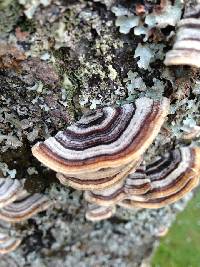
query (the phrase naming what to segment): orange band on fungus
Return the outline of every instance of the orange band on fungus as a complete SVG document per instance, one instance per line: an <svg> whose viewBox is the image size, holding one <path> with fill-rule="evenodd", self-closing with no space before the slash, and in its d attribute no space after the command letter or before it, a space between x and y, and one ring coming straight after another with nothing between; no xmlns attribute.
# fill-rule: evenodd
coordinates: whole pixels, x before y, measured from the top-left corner
<svg viewBox="0 0 200 267"><path fill-rule="evenodd" d="M122 206L132 208L130 207L153 208L159 208L164 206L175 202L184 196L192 190L199 184L200 168L200 148L196 148L184 147L171 152L166 155L157 161L148 166L147 167L146 173L149 178L151 182L151 189L146 193L136 198L133 194L133 196L124 200L119 204Z"/></svg>
<svg viewBox="0 0 200 267"><path fill-rule="evenodd" d="M21 241L21 239L17 239L9 236L7 234L1 233L0 234L0 254L5 254L9 253L13 251L20 245Z"/></svg>
<svg viewBox="0 0 200 267"><path fill-rule="evenodd" d="M107 207L92 205L88 210L86 213L86 219L92 221L98 221L102 220L107 219L113 216L116 211L116 210L115 206Z"/></svg>
<svg viewBox="0 0 200 267"><path fill-rule="evenodd" d="M168 66L171 65L186 65L193 66L199 68L200 66L200 19L198 18L183 18L178 24L178 30L176 35L176 39L172 50L167 53L165 59L164 64Z"/></svg>
<svg viewBox="0 0 200 267"><path fill-rule="evenodd" d="M31 195L27 194L21 198L10 204L1 209L0 210L0 219L4 221L15 223L18 222L23 221L30 218L36 214L47 209L51 204L51 203L46 196L36 193Z"/></svg>

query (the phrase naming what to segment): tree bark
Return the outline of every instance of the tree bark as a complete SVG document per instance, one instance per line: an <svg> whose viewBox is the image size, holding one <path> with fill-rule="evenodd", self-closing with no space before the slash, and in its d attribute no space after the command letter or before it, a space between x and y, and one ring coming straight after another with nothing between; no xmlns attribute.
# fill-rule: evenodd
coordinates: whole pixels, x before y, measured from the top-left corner
<svg viewBox="0 0 200 267"><path fill-rule="evenodd" d="M143 36L135 36L132 29L128 34L121 34L115 24L116 18L111 9L113 5L117 6L122 5L127 10L132 11L136 7L129 1L100 0L88 1L84 0L70 1L28 1L4 0L0 5L0 149L0 176L21 179L26 178L25 187L29 192L42 192L50 197L55 203L54 207L38 215L24 223L12 226L11 233L24 237L21 246L8 256L1 256L1 262L7 266L33 267L54 266L88 266L121 266L145 266L159 238L170 226L178 212L184 209L190 195L177 203L158 210L126 210L119 207L114 218L97 223L88 222L85 218L86 205L81 192L60 185L53 172L40 164L31 154L31 147L38 141L46 139L76 120L87 110L104 106L128 102L144 95L154 98L167 95L171 100L171 113L157 138L145 155L147 161L172 148L192 143L192 141L182 141L181 136L182 132L181 127L198 120L199 94L197 80L199 74L197 70L186 68L175 68L167 69L163 64L164 54L172 44L160 29L155 29L153 39L144 42ZM139 58L133 56L139 44L147 45L155 59L151 61L147 69L138 67ZM136 82L140 81L140 88L135 87ZM165 32L172 29L165 28Z"/></svg>

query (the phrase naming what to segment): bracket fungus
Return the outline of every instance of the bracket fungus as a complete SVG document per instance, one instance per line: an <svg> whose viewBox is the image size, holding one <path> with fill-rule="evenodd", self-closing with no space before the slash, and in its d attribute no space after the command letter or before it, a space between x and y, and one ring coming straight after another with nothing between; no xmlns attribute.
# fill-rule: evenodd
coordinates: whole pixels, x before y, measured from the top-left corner
<svg viewBox="0 0 200 267"><path fill-rule="evenodd" d="M172 50L167 53L166 56L164 63L168 66L171 65L186 65L193 66L199 68L200 66L200 48L199 50L200 44L200 20L199 15L200 9L200 5L199 3L194 7L186 6L184 17L178 24L178 30L176 35L176 39L173 47Z"/></svg>
<svg viewBox="0 0 200 267"><path fill-rule="evenodd" d="M169 102L166 98L157 101L144 97L136 100L135 103L126 104L121 107L114 108L108 107L91 112L83 116L80 120L63 131L58 132L55 137L50 137L46 141L37 143L32 149L33 155L45 165L57 172L57 177L62 184L81 190L85 190L84 197L90 203L88 211L86 213L86 218L93 221L97 221L111 217L115 213L116 205L122 206L128 208L158 208L174 202L178 200L199 184L200 164L200 148L183 147L170 152L148 165L141 163L143 155L158 133L168 112Z"/></svg>
<svg viewBox="0 0 200 267"><path fill-rule="evenodd" d="M139 166L135 172L134 173L130 173L127 177L125 181L124 190L126 194L130 194L139 195L144 194L150 190L151 188L151 182L149 178L146 174L146 167L143 163L143 165Z"/></svg>
<svg viewBox="0 0 200 267"><path fill-rule="evenodd" d="M0 178L0 221L3 226L4 223L14 223L21 222L29 218L38 213L47 209L51 205L51 201L44 195L37 193L33 194L29 194L24 188L24 179L20 180L7 178ZM18 247L22 240L18 238L11 237L6 233L1 230L0 235L0 254L5 254L10 252L14 250Z"/></svg>
<svg viewBox="0 0 200 267"><path fill-rule="evenodd" d="M6 254L11 252L15 250L20 244L22 240L20 239L16 239L18 238L11 237L6 234L2 233L0 233L0 254Z"/></svg>
<svg viewBox="0 0 200 267"><path fill-rule="evenodd" d="M183 147L178 149L171 151L160 158L146 167L146 176L150 179L151 183L151 189L144 194L146 200L151 199L165 197L173 194L181 188L185 186L189 179L199 180L199 176L200 167L199 163L200 157L200 152L199 148Z"/></svg>
<svg viewBox="0 0 200 267"><path fill-rule="evenodd" d="M153 100L149 98L144 97L136 100L135 103L127 104L120 107L106 107L87 114L74 124L70 126L64 131L58 132L55 137L49 137L46 141L37 143L32 149L33 155L46 166L55 171L58 172L57 176L61 183L80 190L90 190L101 189L112 186L123 179L132 171L137 167L141 157L146 150L153 141L160 129L168 112L169 106L168 98L164 98L160 101Z"/></svg>
<svg viewBox="0 0 200 267"><path fill-rule="evenodd" d="M105 207L105 206L90 205L88 211L87 209L86 216L85 214L87 220L94 221L98 221L107 219L111 217L115 214L116 210L116 207L114 206Z"/></svg>
<svg viewBox="0 0 200 267"><path fill-rule="evenodd" d="M140 161L138 160L139 161L134 161L120 168L107 168L105 169L103 168L95 172L87 173L84 175L80 175L82 176L74 178L76 177L67 176L58 172L56 176L63 185L70 186L76 189L82 190L86 190L103 189L103 188L113 186L123 179L130 171L134 169L135 170L138 165ZM84 179L80 179L83 178L84 176ZM90 179L88 178L91 177ZM102 178L97 178L100 177Z"/></svg>
<svg viewBox="0 0 200 267"><path fill-rule="evenodd" d="M23 195L22 184L19 180L15 179L9 179L11 178L4 179L6 178L0 178L0 208L11 203L17 199L22 193Z"/></svg>
<svg viewBox="0 0 200 267"><path fill-rule="evenodd" d="M179 149L172 151L151 164L147 166L146 171L147 176L151 182L151 189L146 193L140 196L140 198L134 199L134 196L127 200L122 201L122 206L129 206L145 208L159 208L177 201L199 184L200 168L199 162L200 158L200 149L198 148L183 147Z"/></svg>
<svg viewBox="0 0 200 267"><path fill-rule="evenodd" d="M146 193L142 195L138 198L138 195L134 200L134 196L129 197L125 200L118 204L123 207L132 208L136 207L145 208L160 208L167 205L175 202L182 198L199 184L200 168L199 161L200 163L200 148L183 147L179 149L172 151L146 167L146 173L151 182L151 189Z"/></svg>
<svg viewBox="0 0 200 267"><path fill-rule="evenodd" d="M175 202L183 197L195 187L199 184L200 168L199 161L200 163L200 148L184 147L171 151L145 167L143 163L135 172L130 174L120 183L112 187L97 191L86 191L84 197L90 203L107 208L116 206L117 205L127 208L151 208L149 209L159 208ZM90 214L90 210L86 214ZM87 219L91 219L88 215ZM98 216L95 219L97 220Z"/></svg>
<svg viewBox="0 0 200 267"><path fill-rule="evenodd" d="M21 197L14 202L0 209L0 220L1 220L14 223L23 221L30 218L36 214L49 208L50 204L50 203L49 199L45 196L41 194L36 193L31 195L26 192L23 197Z"/></svg>
<svg viewBox="0 0 200 267"><path fill-rule="evenodd" d="M114 205L124 199L125 194L124 191L124 180L121 180L121 181L114 185L114 186L106 188L102 190L100 190L86 191L84 195L85 200L89 202L89 203L93 203L97 205L107 206Z"/></svg>
<svg viewBox="0 0 200 267"><path fill-rule="evenodd" d="M111 187L106 188L102 190L98 190L86 191L84 195L85 200L89 202L89 203L93 203L97 205L107 206L114 205L118 203L130 196L134 195L134 196L143 194L147 192L151 187L150 179L147 176L145 172L145 167L146 166L142 165L141 166L137 168L137 170L132 173L131 173L124 179L118 182L118 183Z"/></svg>

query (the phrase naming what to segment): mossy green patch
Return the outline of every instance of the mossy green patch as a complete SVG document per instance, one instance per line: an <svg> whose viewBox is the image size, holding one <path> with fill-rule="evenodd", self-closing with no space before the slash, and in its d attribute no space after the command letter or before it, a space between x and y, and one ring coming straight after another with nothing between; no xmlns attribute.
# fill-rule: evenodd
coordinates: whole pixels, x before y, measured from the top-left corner
<svg viewBox="0 0 200 267"><path fill-rule="evenodd" d="M151 267L196 267L200 266L200 204L200 192L197 192L194 198L190 201L188 206L183 212L178 215L176 220L169 232L161 241L160 245L157 250L153 258Z"/></svg>

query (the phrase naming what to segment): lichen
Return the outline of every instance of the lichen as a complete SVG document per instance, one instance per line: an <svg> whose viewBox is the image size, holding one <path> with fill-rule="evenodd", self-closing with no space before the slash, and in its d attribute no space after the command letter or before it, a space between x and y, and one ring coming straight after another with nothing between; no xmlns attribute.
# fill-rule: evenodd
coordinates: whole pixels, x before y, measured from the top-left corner
<svg viewBox="0 0 200 267"><path fill-rule="evenodd" d="M152 29L157 28L165 28L170 25L171 26L176 26L176 23L180 20L182 12L183 5L180 0L176 0L173 4L171 1L166 1L160 2L160 6L157 11L152 4L152 10L154 11L148 12L145 9L145 3L143 7L144 11L144 14L136 15L137 12L131 9L129 9L123 6L113 6L112 11L117 18L115 23L119 28L120 33L126 34L129 33L132 28L134 28L134 35L145 35L144 41L147 41L148 38Z"/></svg>

